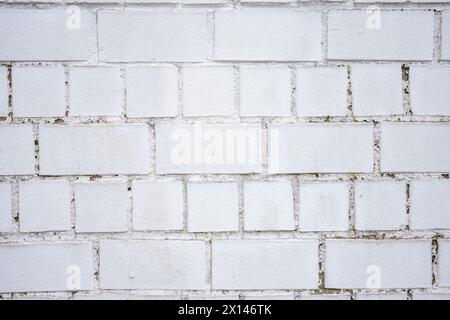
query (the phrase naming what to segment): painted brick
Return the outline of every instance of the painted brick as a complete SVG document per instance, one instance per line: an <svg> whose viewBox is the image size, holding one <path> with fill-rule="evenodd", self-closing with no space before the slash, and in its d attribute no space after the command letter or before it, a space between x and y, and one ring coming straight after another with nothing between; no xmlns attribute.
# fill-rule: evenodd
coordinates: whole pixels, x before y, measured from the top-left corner
<svg viewBox="0 0 450 320"><path fill-rule="evenodd" d="M168 61L175 62L199 62L205 60L209 49L207 30L207 16L205 11L201 12L147 11L99 11L98 16L98 32L100 52L100 60L112 62Z"/></svg>
<svg viewBox="0 0 450 320"><path fill-rule="evenodd" d="M126 72L127 116L132 118L145 117L175 117L178 113L178 72L176 68L172 66L162 66L160 67L127 67Z"/></svg>
<svg viewBox="0 0 450 320"><path fill-rule="evenodd" d="M239 223L238 188L238 184L233 182L227 183L222 182L220 183L187 183L187 190L188 224L188 231L193 232L233 231L237 231Z"/></svg>
<svg viewBox="0 0 450 320"><path fill-rule="evenodd" d="M296 97L297 109L297 114L300 116L347 116L347 69L344 67L325 67L313 68L303 67L297 69L297 93Z"/></svg>
<svg viewBox="0 0 450 320"><path fill-rule="evenodd" d="M429 293L413 292L412 296L413 300L450 300L450 294L438 293Z"/></svg>
<svg viewBox="0 0 450 320"><path fill-rule="evenodd" d="M450 287L450 240L439 240L438 243L439 248L438 255L438 287Z"/></svg>
<svg viewBox="0 0 450 320"><path fill-rule="evenodd" d="M62 231L71 229L70 206L72 197L68 181L28 181L19 183L19 198L20 204L19 211L20 231L23 232Z"/></svg>
<svg viewBox="0 0 450 320"><path fill-rule="evenodd" d="M382 10L378 11L364 10L338 10L329 12L328 19L328 59L335 60L433 60L433 40L434 18L432 12L418 11L388 11Z"/></svg>
<svg viewBox="0 0 450 320"><path fill-rule="evenodd" d="M168 182L140 181L133 181L132 187L133 203L133 229L138 231L151 230L179 230L183 229L183 189L182 182L178 181Z"/></svg>
<svg viewBox="0 0 450 320"><path fill-rule="evenodd" d="M326 248L325 269L325 284L326 288L422 288L431 287L431 241L423 240L327 240L325 244Z"/></svg>
<svg viewBox="0 0 450 320"><path fill-rule="evenodd" d="M261 231L266 230L295 230L293 199L293 191L291 183L287 182L244 182L244 229Z"/></svg>
<svg viewBox="0 0 450 320"><path fill-rule="evenodd" d="M372 126L364 124L280 124L269 126L269 172L274 173L333 173L356 172L372 172L373 165Z"/></svg>
<svg viewBox="0 0 450 320"><path fill-rule="evenodd" d="M286 67L271 67L249 66L244 66L240 68L240 116L291 116L291 99L290 70Z"/></svg>
<svg viewBox="0 0 450 320"><path fill-rule="evenodd" d="M405 228L407 224L406 207L406 183L401 181L382 181L380 182L357 182L355 185L355 228L358 230L399 230Z"/></svg>
<svg viewBox="0 0 450 320"><path fill-rule="evenodd" d="M340 301L351 300L351 295L347 294L302 294L299 299L300 300L310 300L314 301L318 300L319 301L323 300L327 301L329 300L333 301L335 300Z"/></svg>
<svg viewBox="0 0 450 320"><path fill-rule="evenodd" d="M122 87L120 71L120 67L72 67L69 72L70 104L70 116L119 116L123 113L122 100Z"/></svg>
<svg viewBox="0 0 450 320"><path fill-rule="evenodd" d="M330 183L300 183L299 192L299 223L301 231L344 231L349 229L349 187L348 183L332 182Z"/></svg>
<svg viewBox="0 0 450 320"><path fill-rule="evenodd" d="M444 60L450 60L450 10L446 10L442 12L442 22L441 51L441 59Z"/></svg>
<svg viewBox="0 0 450 320"><path fill-rule="evenodd" d="M11 193L11 185L8 183L0 183L0 233L11 232L13 227L12 222L12 209L11 204L12 206Z"/></svg>
<svg viewBox="0 0 450 320"><path fill-rule="evenodd" d="M207 289L207 275L206 244L201 241L126 241L102 240L100 247L100 288L105 289L182 289L203 290Z"/></svg>
<svg viewBox="0 0 450 320"><path fill-rule="evenodd" d="M33 60L56 61L78 61L90 59L96 52L96 44L95 37L96 33L95 24L95 13L81 8L79 12L67 12L66 9L45 9L39 10L25 9L3 9L0 13L0 29L2 32L0 35L0 43L5 44L0 47L0 61L29 61Z"/></svg>
<svg viewBox="0 0 450 320"><path fill-rule="evenodd" d="M44 67L28 66L15 66L12 70L13 113L15 117L64 117L66 111L65 88L65 81L64 68L61 66L48 66Z"/></svg>
<svg viewBox="0 0 450 320"><path fill-rule="evenodd" d="M75 175L98 174L146 174L150 172L150 158L149 131L147 125L72 125L68 126L48 125L40 125L40 173L44 175Z"/></svg>
<svg viewBox="0 0 450 320"><path fill-rule="evenodd" d="M450 125L443 123L383 123L381 126L381 171L386 172L446 172L450 171Z"/></svg>
<svg viewBox="0 0 450 320"><path fill-rule="evenodd" d="M93 290L93 274L92 247L91 243L82 242L72 243L47 243L16 245L0 245L0 292L22 292L45 291L68 291L89 290ZM75 280L78 274L80 283Z"/></svg>
<svg viewBox="0 0 450 320"><path fill-rule="evenodd" d="M351 70L352 86L353 114L356 116L396 115L403 113L402 78L402 72L401 65L397 64L387 65L364 65L352 65Z"/></svg>
<svg viewBox="0 0 450 320"><path fill-rule="evenodd" d="M8 68L3 66L0 66L0 117L4 117L8 116L9 111L8 109L9 97L9 93L8 72Z"/></svg>
<svg viewBox="0 0 450 320"><path fill-rule="evenodd" d="M403 292L401 293L393 293L373 294L358 294L355 296L355 300L367 300L365 301L374 300L407 300L407 294Z"/></svg>
<svg viewBox="0 0 450 320"><path fill-rule="evenodd" d="M160 123L155 126L156 134L156 174L210 173L256 173L261 172L261 146L262 130L259 124L205 124L199 123L192 125L165 123Z"/></svg>
<svg viewBox="0 0 450 320"><path fill-rule="evenodd" d="M34 145L34 136L32 126L27 124L22 125L0 125L0 175L27 175L34 174L35 170ZM16 160L20 158L20 162Z"/></svg>
<svg viewBox="0 0 450 320"><path fill-rule="evenodd" d="M318 243L314 240L227 240L223 241L212 241L212 289L250 289L254 290L267 289L313 289L318 287Z"/></svg>
<svg viewBox="0 0 450 320"><path fill-rule="evenodd" d="M130 202L128 198L127 187L127 183L93 183L85 184L74 184L75 195L76 231L81 233L86 232L124 232L128 230L128 213L130 206Z"/></svg>
<svg viewBox="0 0 450 320"><path fill-rule="evenodd" d="M310 12L263 10L225 10L215 12L215 60L246 60L269 61L275 60L282 61L308 61L321 60L321 12Z"/></svg>
<svg viewBox="0 0 450 320"><path fill-rule="evenodd" d="M183 68L183 116L229 116L233 114L234 110L234 72L233 67L205 67L189 66Z"/></svg>
<svg viewBox="0 0 450 320"><path fill-rule="evenodd" d="M428 180L415 180L411 182L410 193L410 209L411 229L450 229L450 181Z"/></svg>
<svg viewBox="0 0 450 320"><path fill-rule="evenodd" d="M450 78L450 67L446 66L440 67L433 67L411 66L410 69L410 91L411 107L413 114L420 115L450 115L450 83L442 80Z"/></svg>

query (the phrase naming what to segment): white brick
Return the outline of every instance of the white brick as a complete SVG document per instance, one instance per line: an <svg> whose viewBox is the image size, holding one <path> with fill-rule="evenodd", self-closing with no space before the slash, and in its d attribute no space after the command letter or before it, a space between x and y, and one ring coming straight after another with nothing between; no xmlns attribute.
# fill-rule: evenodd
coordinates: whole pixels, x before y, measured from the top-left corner
<svg viewBox="0 0 450 320"><path fill-rule="evenodd" d="M328 16L328 59L337 60L433 60L433 39L434 21L433 12L407 11L383 11L357 10L349 11L340 10L330 12Z"/></svg>
<svg viewBox="0 0 450 320"><path fill-rule="evenodd" d="M19 209L20 231L24 232L62 231L71 229L70 206L72 197L68 181L28 181L19 183Z"/></svg>
<svg viewBox="0 0 450 320"><path fill-rule="evenodd" d="M167 123L160 123L155 126L156 130L156 174L211 173L261 173L261 146L262 130L260 124L205 124L199 123L192 125L179 125Z"/></svg>
<svg viewBox="0 0 450 320"><path fill-rule="evenodd" d="M130 207L130 203L127 191L127 183L92 183L88 184L74 184L75 195L76 229L77 232L123 232L128 230L128 211Z"/></svg>
<svg viewBox="0 0 450 320"><path fill-rule="evenodd" d="M160 67L128 67L126 71L127 115L129 117L175 117L178 113L178 72L176 67L170 66L164 66Z"/></svg>
<svg viewBox="0 0 450 320"><path fill-rule="evenodd" d="M450 181L428 180L416 180L411 182L410 193L410 209L411 229L450 229Z"/></svg>
<svg viewBox="0 0 450 320"><path fill-rule="evenodd" d="M204 67L191 66L183 68L183 116L229 116L233 114L234 108L234 88L233 84L234 76L234 72L233 67Z"/></svg>
<svg viewBox="0 0 450 320"><path fill-rule="evenodd" d="M34 174L35 170L34 145L34 137L33 130L31 125L26 124L24 125L0 125L0 175L23 175Z"/></svg>
<svg viewBox="0 0 450 320"><path fill-rule="evenodd" d="M280 294L266 295L268 294L258 295L255 294L251 295L245 295L244 301L245 300L295 300L295 294L293 293L287 293L285 294Z"/></svg>
<svg viewBox="0 0 450 320"><path fill-rule="evenodd" d="M432 272L431 267L431 241L424 240L326 240L325 284L326 288L426 288L431 287ZM379 275L379 283L376 282Z"/></svg>
<svg viewBox="0 0 450 320"><path fill-rule="evenodd" d="M331 67L309 68L297 68L297 93L296 97L297 109L297 114L301 116L343 116L347 115L347 69L344 67Z"/></svg>
<svg viewBox="0 0 450 320"><path fill-rule="evenodd" d="M79 18L80 23L78 28L77 21L68 20L72 15L66 12L65 8L63 9L44 9L40 10L20 9L3 9L0 13L0 29L2 32L0 35L0 43L4 44L0 47L0 60L6 61L55 60L63 61L78 60L86 60L95 54L96 43L95 38L96 33L95 26L95 13L81 9Z"/></svg>
<svg viewBox="0 0 450 320"><path fill-rule="evenodd" d="M240 68L240 80L241 84L240 91L240 116L291 116L291 97L290 70L286 67L266 67L244 66Z"/></svg>
<svg viewBox="0 0 450 320"><path fill-rule="evenodd" d="M269 126L269 149L270 155L269 172L276 173L333 173L356 172L372 172L373 162L373 156L372 125L362 124L282 124Z"/></svg>
<svg viewBox="0 0 450 320"><path fill-rule="evenodd" d="M381 170L384 172L446 172L450 171L450 125L443 123L383 123L381 126Z"/></svg>
<svg viewBox="0 0 450 320"><path fill-rule="evenodd" d="M438 245L439 246L438 251L438 268L439 272L438 277L438 287L450 287L450 240L439 240Z"/></svg>
<svg viewBox="0 0 450 320"><path fill-rule="evenodd" d="M342 182L343 183L300 183L299 192L299 223L301 231L344 231L349 229L349 187L348 183Z"/></svg>
<svg viewBox="0 0 450 320"><path fill-rule="evenodd" d="M224 241L212 241L212 285L213 289L287 289L313 289L318 287L318 243L314 240L228 240Z"/></svg>
<svg viewBox="0 0 450 320"><path fill-rule="evenodd" d="M226 183L187 183L187 190L188 224L188 231L193 232L233 231L237 231L239 222L238 187L237 183L232 182Z"/></svg>
<svg viewBox="0 0 450 320"><path fill-rule="evenodd" d="M246 182L244 185L244 230L295 230L294 219L293 194L291 182Z"/></svg>
<svg viewBox="0 0 450 320"><path fill-rule="evenodd" d="M0 183L0 233L7 232L12 232L12 210L11 203L12 205L11 194L11 185L8 183Z"/></svg>
<svg viewBox="0 0 450 320"><path fill-rule="evenodd" d="M299 299L300 300L310 300L314 301L318 300L319 301L323 300L328 301L328 300L332 301L337 300L335 301L340 301L351 300L351 295L347 294L302 294Z"/></svg>
<svg viewBox="0 0 450 320"><path fill-rule="evenodd" d="M442 12L442 33L441 42L442 40L441 49L441 59L444 60L450 60L450 11L446 10Z"/></svg>
<svg viewBox="0 0 450 320"><path fill-rule="evenodd" d="M402 72L401 65L397 64L389 65L380 65L352 65L351 69L353 108L353 115L358 116L392 115L403 114L402 78Z"/></svg>
<svg viewBox="0 0 450 320"><path fill-rule="evenodd" d="M74 67L69 71L70 105L70 116L120 116L123 111L122 105L122 86L119 67Z"/></svg>
<svg viewBox="0 0 450 320"><path fill-rule="evenodd" d="M100 60L112 62L166 61L181 62L185 61L198 62L205 60L209 49L207 31L207 17L206 12L176 12L162 11L158 12L140 11L100 11L98 17Z"/></svg>
<svg viewBox="0 0 450 320"><path fill-rule="evenodd" d="M357 182L355 185L355 228L358 230L398 230L403 229L407 225L406 208L406 183L399 181L385 181L383 182Z"/></svg>
<svg viewBox="0 0 450 320"><path fill-rule="evenodd" d="M450 300L450 294L434 293L428 293L414 292L413 295L413 300Z"/></svg>
<svg viewBox="0 0 450 320"><path fill-rule="evenodd" d="M362 300L366 301L373 300L407 300L407 296L406 292L401 292L403 293L391 293L371 294L357 294L355 298L355 300Z"/></svg>
<svg viewBox="0 0 450 320"><path fill-rule="evenodd" d="M215 11L215 60L250 60L267 61L271 60L288 61L308 61L321 60L321 12L305 12L278 10L248 10Z"/></svg>
<svg viewBox="0 0 450 320"><path fill-rule="evenodd" d="M0 292L22 292L45 291L68 291L89 290L93 290L93 276L92 245L88 243L42 243L38 244L18 245L0 245ZM79 272L80 278L80 286L76 288L74 283L68 281L70 276L74 271Z"/></svg>
<svg viewBox="0 0 450 320"><path fill-rule="evenodd" d="M206 244L200 241L115 241L103 240L100 246L100 288L105 289L182 289L203 290L207 289L207 275Z"/></svg>
<svg viewBox="0 0 450 320"><path fill-rule="evenodd" d="M149 133L147 125L73 125L69 126L47 125L40 125L40 173L44 175L75 175L98 174L148 174L150 170L150 156Z"/></svg>
<svg viewBox="0 0 450 320"><path fill-rule="evenodd" d="M411 108L414 115L439 115L450 116L450 82L447 80L450 79L450 67L446 66L429 67L417 66L411 66L410 71L410 90Z"/></svg>
<svg viewBox="0 0 450 320"><path fill-rule="evenodd" d="M8 71L8 67L0 66L0 117L4 117L8 116L9 110L8 112L9 94Z"/></svg>
<svg viewBox="0 0 450 320"><path fill-rule="evenodd" d="M44 67L28 66L15 66L12 70L13 113L15 117L64 117L66 109L65 90L65 81L64 68L61 66L48 66Z"/></svg>
<svg viewBox="0 0 450 320"><path fill-rule="evenodd" d="M133 229L138 231L149 230L179 230L183 229L183 187L181 181L167 182L137 181L133 181L132 187L133 201Z"/></svg>

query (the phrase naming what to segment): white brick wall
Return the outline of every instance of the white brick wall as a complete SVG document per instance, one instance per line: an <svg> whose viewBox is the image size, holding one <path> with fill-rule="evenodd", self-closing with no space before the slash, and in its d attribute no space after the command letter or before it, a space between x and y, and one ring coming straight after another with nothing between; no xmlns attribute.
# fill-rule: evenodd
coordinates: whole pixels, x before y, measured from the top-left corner
<svg viewBox="0 0 450 320"><path fill-rule="evenodd" d="M403 299L448 299L450 295L450 189L449 185L450 163L450 0L313 1L139 0L132 1L90 0L72 6L53 0L46 3L6 1L0 7L0 299L294 299L298 300Z"/></svg>

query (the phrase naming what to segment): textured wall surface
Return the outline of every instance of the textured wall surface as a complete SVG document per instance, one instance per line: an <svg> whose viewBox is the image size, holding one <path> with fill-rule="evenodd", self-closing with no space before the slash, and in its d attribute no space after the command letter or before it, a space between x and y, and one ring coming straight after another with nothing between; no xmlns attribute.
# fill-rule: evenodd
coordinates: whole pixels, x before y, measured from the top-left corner
<svg viewBox="0 0 450 320"><path fill-rule="evenodd" d="M434 299L450 299L450 0L373 1L207 0L88 0L84 1L14 0L0 2L0 299Z"/></svg>

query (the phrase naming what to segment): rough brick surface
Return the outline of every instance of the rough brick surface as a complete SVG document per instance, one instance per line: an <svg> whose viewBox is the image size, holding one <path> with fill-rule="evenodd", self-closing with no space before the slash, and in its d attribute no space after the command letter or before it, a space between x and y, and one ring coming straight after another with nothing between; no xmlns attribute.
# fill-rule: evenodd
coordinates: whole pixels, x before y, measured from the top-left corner
<svg viewBox="0 0 450 320"><path fill-rule="evenodd" d="M290 300L379 300L450 299L450 65L450 0L356 0L352 1L268 0L75 0L0 0L0 299L147 300L175 299Z"/></svg>

